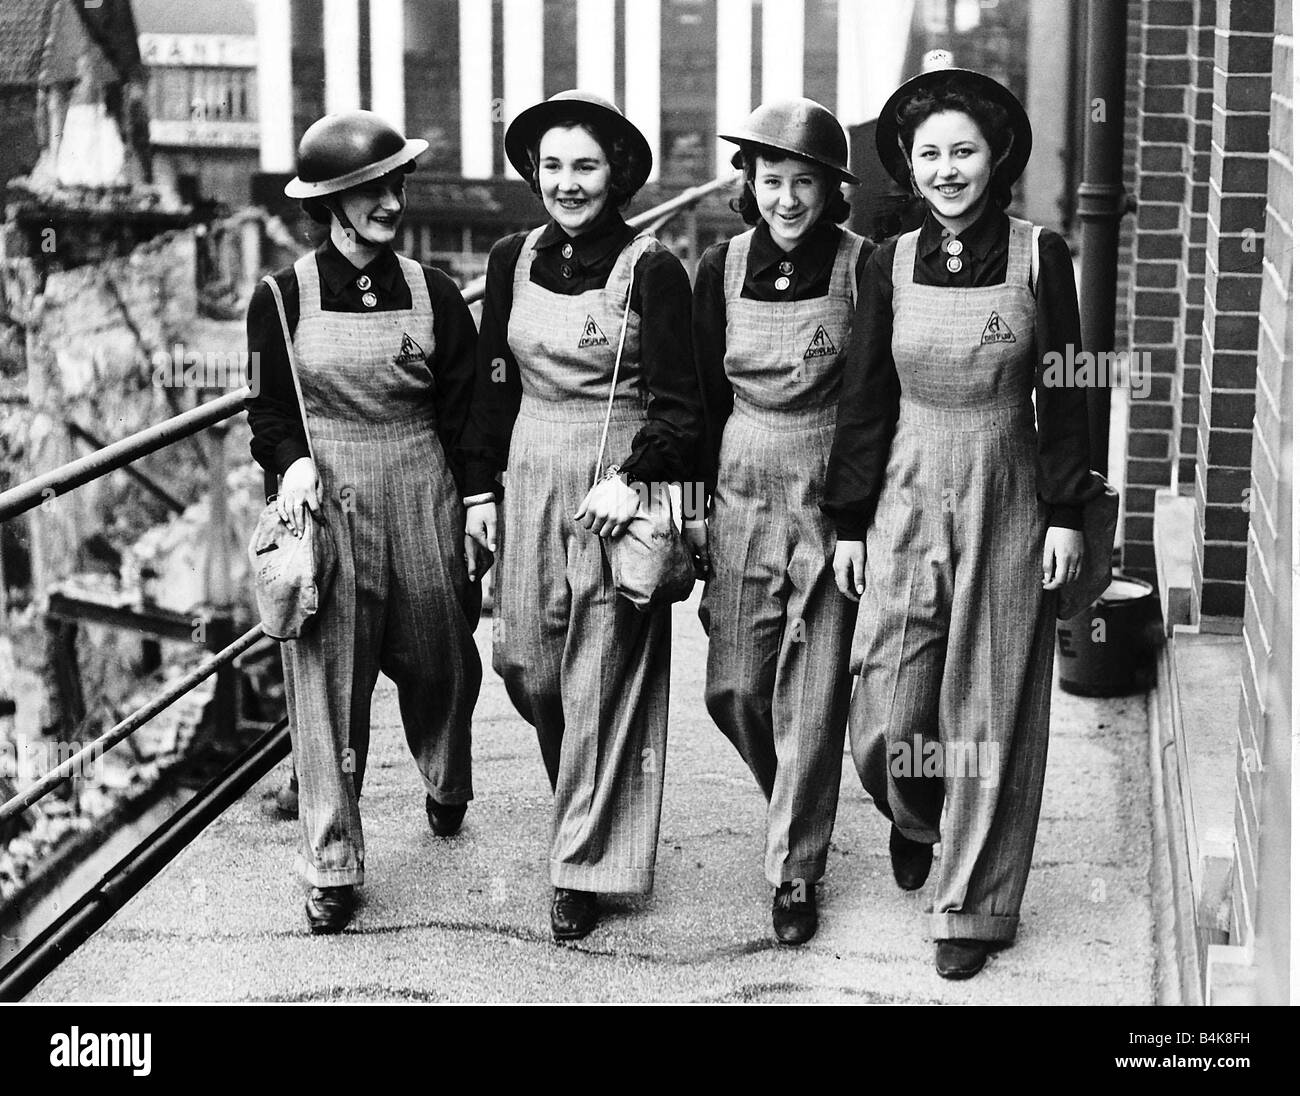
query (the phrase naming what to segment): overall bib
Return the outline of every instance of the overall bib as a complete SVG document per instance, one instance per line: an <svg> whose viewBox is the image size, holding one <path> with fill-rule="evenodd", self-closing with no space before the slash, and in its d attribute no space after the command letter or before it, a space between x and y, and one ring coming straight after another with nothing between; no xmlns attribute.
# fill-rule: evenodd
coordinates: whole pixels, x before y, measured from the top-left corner
<svg viewBox="0 0 1300 1096"><path fill-rule="evenodd" d="M642 614L617 593L600 539L572 520L591 486L636 248L625 248L604 287L571 296L550 292L529 280L540 228L527 237L514 274L508 342L521 370L522 400L510 442L500 537L501 551L493 623L493 663L520 715L535 727L555 797L549 875L554 886L593 892L648 892L652 887L663 787L667 726L671 628L670 606ZM610 422L607 459L626 452L647 417L640 366L640 316L630 311L617 395Z"/></svg>
<svg viewBox="0 0 1300 1096"><path fill-rule="evenodd" d="M412 298L411 310L362 313L322 311L316 257L312 253L295 262L301 313L293 343L323 491L322 508L340 554L337 575L312 629L282 647L304 843L297 867L312 886L360 884L364 878L364 847L358 803L369 744L371 696L380 670L397 684L402 725L427 791L442 804L471 800L471 718L481 682L481 665L472 634L478 618L480 589L469 583L463 558L463 509L434 425L434 380L421 354L401 352L406 335L431 354L434 343L433 310L419 263L398 256Z"/></svg>
<svg viewBox="0 0 1300 1096"><path fill-rule="evenodd" d="M1029 288L1032 226L1012 217L1005 284L961 289L917 285L913 280L918 231L900 237L893 264L893 353L901 388L900 414L875 517L866 537L866 572L853 646L853 671L861 675L850 709L850 740L859 775L880 810L910 839L944 846L936 866L932 926L935 939L968 938L1007 942L1014 938L1035 839L1047 752L1055 599L1040 588L1045 512L1036 491L1036 431L1031 397L1035 382L1035 303Z"/></svg>
<svg viewBox="0 0 1300 1096"><path fill-rule="evenodd" d="M834 435L843 359L856 304L856 265L863 239L845 231L841 236L826 297L778 304L741 298L753 230L730 241L723 272L728 334L724 365L735 403L724 430L709 535L714 571L699 612L709 637L705 706L748 764L769 802L764 874L773 885L796 880L817 881L823 874L838 803L845 727L852 681L848 666L854 607L836 588L832 567L835 539L833 525L820 511L827 460Z"/></svg>

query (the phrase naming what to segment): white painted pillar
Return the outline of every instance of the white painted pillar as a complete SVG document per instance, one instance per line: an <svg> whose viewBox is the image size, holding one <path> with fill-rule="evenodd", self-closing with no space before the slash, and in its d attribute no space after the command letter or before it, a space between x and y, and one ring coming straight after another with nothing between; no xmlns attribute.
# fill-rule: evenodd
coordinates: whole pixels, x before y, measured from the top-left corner
<svg viewBox="0 0 1300 1096"><path fill-rule="evenodd" d="M492 177L494 152L492 78L492 5L484 0L461 0L459 7L459 63L461 114L461 173L463 177L484 179Z"/></svg>
<svg viewBox="0 0 1300 1096"><path fill-rule="evenodd" d="M625 0L625 58L626 90L624 108L629 118L640 128L650 145L654 158L649 181L658 180L661 151L661 105L660 82L661 34L661 0Z"/></svg>
<svg viewBox="0 0 1300 1096"><path fill-rule="evenodd" d="M356 109L360 106L359 23L359 8L357 0L323 0L324 28L325 108L327 114Z"/></svg>
<svg viewBox="0 0 1300 1096"><path fill-rule="evenodd" d="M503 0L503 29L504 119L507 124L523 111L543 99L543 0ZM507 160L505 171L509 178L520 178L518 174Z"/></svg>
<svg viewBox="0 0 1300 1096"><path fill-rule="evenodd" d="M752 101L752 38L753 28L751 0L718 0L717 19L717 75L716 118L719 131L732 131L742 123L754 107ZM731 170L730 160L736 150L735 144L718 140L716 144L715 174L720 176Z"/></svg>
<svg viewBox="0 0 1300 1096"><path fill-rule="evenodd" d="M370 68L371 108L403 132L406 128L404 82L404 0L370 0L369 11L370 35Z"/></svg>
<svg viewBox="0 0 1300 1096"><path fill-rule="evenodd" d="M762 98L764 102L803 96L804 20L804 0L763 0L762 11Z"/></svg>
<svg viewBox="0 0 1300 1096"><path fill-rule="evenodd" d="M616 100L615 85L615 4L610 0L577 0L577 78L579 88L606 98L612 102Z"/></svg>
<svg viewBox="0 0 1300 1096"><path fill-rule="evenodd" d="M290 0L262 0L254 6L256 23L260 170L269 173L286 173L295 170L296 135L293 131Z"/></svg>

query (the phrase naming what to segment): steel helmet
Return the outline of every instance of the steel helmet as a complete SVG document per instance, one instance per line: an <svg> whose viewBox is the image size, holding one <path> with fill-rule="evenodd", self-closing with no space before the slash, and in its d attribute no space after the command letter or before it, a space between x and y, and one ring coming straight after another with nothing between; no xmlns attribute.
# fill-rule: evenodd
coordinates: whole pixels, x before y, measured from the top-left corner
<svg viewBox="0 0 1300 1096"><path fill-rule="evenodd" d="M740 128L731 133L719 133L721 139L737 143L750 143L782 151L829 168L845 181L855 185L859 181L848 169L848 142L843 129L833 113L819 103L806 98L795 98L762 104L752 112Z"/></svg>
<svg viewBox="0 0 1300 1096"><path fill-rule="evenodd" d="M318 198L337 193L381 177L399 168L414 169L414 159L428 148L428 142L421 139L407 139L394 127L377 114L366 110L351 110L328 115L314 122L303 135L298 147L298 174L283 189L288 197L299 199Z"/></svg>

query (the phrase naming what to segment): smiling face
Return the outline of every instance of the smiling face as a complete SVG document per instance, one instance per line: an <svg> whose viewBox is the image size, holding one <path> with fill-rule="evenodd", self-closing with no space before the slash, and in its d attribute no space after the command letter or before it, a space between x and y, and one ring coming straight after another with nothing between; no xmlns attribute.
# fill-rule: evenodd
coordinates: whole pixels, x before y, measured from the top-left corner
<svg viewBox="0 0 1300 1096"><path fill-rule="evenodd" d="M959 233L974 223L982 212L995 165L990 147L975 120L965 113L957 111L942 111L931 115L919 124L914 134L910 157L910 165L917 188L940 222L952 232Z"/></svg>
<svg viewBox="0 0 1300 1096"><path fill-rule="evenodd" d="M760 215L769 227L772 238L783 251L792 251L817 223L826 207L829 196L827 174L824 168L809 161L793 157L774 162L760 154L755 157L753 188Z"/></svg>
<svg viewBox="0 0 1300 1096"><path fill-rule="evenodd" d="M593 226L606 206L610 196L611 166L599 142L582 126L552 128L542 135L538 149L538 184L546 212L571 236L578 236Z"/></svg>
<svg viewBox="0 0 1300 1096"><path fill-rule="evenodd" d="M342 193L339 197L339 204L346 217L363 241L376 245L391 245L397 236L406 204L405 189L405 172L399 169L373 181L361 184Z"/></svg>

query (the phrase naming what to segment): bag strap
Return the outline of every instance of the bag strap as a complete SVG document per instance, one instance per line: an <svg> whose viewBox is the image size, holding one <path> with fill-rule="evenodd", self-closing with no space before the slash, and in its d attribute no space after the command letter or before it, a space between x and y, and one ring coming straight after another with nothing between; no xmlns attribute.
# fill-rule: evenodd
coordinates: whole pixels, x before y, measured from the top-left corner
<svg viewBox="0 0 1300 1096"><path fill-rule="evenodd" d="M293 380L304 431L309 451L313 464L317 464L315 451L308 425L308 419L297 369L292 337L289 330L284 302L280 288L274 277L269 274L263 277L262 281L269 286L274 298L280 321L290 370Z"/></svg>
<svg viewBox="0 0 1300 1096"><path fill-rule="evenodd" d="M632 256L621 326L605 419L593 475L593 485L601 479L601 465L603 461L613 409L625 342L627 325L630 312L630 304L635 278L635 266L647 248L643 246L639 253L634 253ZM634 249L639 241L650 241L654 238L646 234L640 234L628 243L628 249Z"/></svg>
<svg viewBox="0 0 1300 1096"><path fill-rule="evenodd" d="M1032 295L1036 296L1039 267L1039 241L1042 229L1042 225L1034 225L1032 230L1031 239L1030 272L1030 280L1029 284Z"/></svg>

